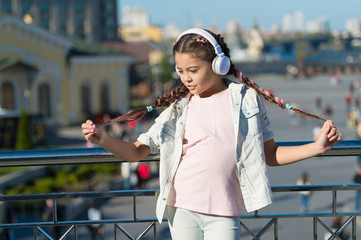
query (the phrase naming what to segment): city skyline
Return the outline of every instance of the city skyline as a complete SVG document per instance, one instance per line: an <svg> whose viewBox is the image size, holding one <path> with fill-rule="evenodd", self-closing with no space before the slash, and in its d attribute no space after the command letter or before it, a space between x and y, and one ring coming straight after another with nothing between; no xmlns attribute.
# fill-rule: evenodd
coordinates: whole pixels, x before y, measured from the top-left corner
<svg viewBox="0 0 361 240"><path fill-rule="evenodd" d="M282 21L284 16L293 14L298 11L302 12L304 16L304 25L321 17L328 18L330 30L344 30L348 19L356 18L360 19L361 15L359 9L361 9L361 1L355 0L350 0L342 2L337 1L333 2L322 0L315 1L307 0L296 2L292 1L280 0L271 1L263 0L242 2L235 0L230 0L226 1L221 5L204 0L193 1L185 0L177 3L163 0L118 0L119 17L121 18L121 11L123 7L127 6L139 9L148 12L151 24L163 27L172 23L181 28L187 28L192 27L196 24L202 23L202 27L216 26L221 29L224 29L227 22L231 20L237 20L242 28L250 28L256 24L263 30L270 30L276 25L282 28ZM220 12L226 12L226 14L220 14Z"/></svg>

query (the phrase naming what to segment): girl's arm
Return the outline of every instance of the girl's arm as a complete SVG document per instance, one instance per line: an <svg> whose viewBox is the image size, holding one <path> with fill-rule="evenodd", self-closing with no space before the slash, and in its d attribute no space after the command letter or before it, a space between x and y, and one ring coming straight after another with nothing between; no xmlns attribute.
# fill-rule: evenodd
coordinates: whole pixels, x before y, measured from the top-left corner
<svg viewBox="0 0 361 240"><path fill-rule="evenodd" d="M333 128L333 122L329 120L324 123L324 124L322 129L318 136L316 141L311 143L299 146L277 146L274 140L272 139L264 143L264 147L265 151L267 165L272 166L277 166L290 164L299 161L324 153L330 150L337 143L342 139L334 126Z"/></svg>
<svg viewBox="0 0 361 240"><path fill-rule="evenodd" d="M117 157L125 161L131 162L135 162L140 160L150 154L150 150L149 146L145 145L138 141L134 143L127 142L113 137L104 132L102 128L98 128L92 121L88 120L82 124L82 132L87 141L89 141L93 143L101 146L110 152Z"/></svg>

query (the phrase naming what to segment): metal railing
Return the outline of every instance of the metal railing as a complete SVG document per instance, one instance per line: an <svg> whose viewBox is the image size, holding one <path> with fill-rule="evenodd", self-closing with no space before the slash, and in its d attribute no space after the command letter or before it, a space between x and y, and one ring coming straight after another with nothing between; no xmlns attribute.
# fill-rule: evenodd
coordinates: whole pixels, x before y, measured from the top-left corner
<svg viewBox="0 0 361 240"><path fill-rule="evenodd" d="M39 235L45 239L54 239L45 229L50 226L61 226L66 229L60 239L78 239L78 231L80 226L84 226L92 224L108 224L113 225L114 239L118 239L117 235L121 234L129 239L141 239L147 234L151 234L153 239L157 239L157 220L153 217L138 217L137 199L143 197L151 196L156 197L159 193L158 189L144 189L142 190L126 190L56 193L36 194L14 195L6 195L0 196L0 201L4 202L21 201L39 201L49 199L53 200L53 220L48 222L38 221L10 223L4 223L0 224L0 228L14 229L21 228L33 228L33 239L39 239ZM310 191L314 192L327 191L332 193L332 204L331 211L327 212L320 212L273 214L260 214L257 210L253 214L241 216L241 225L245 232L254 239L260 239L267 231L273 227L273 239L279 239L278 228L279 219L290 218L313 218L313 239L319 239L318 232L318 228L319 224L328 231L331 235L329 239L339 239L340 232L350 226L351 228L351 239L356 239L357 233L357 216L361 216L361 212L342 212L337 209L338 204L337 199L338 193L344 191L352 191L361 190L361 184L343 184L341 185L272 186L272 192L291 192ZM42 166L72 164L89 163L100 163L123 162L102 148L81 148L75 149L32 150L28 151L0 151L0 167L31 166ZM58 219L58 201L65 199L117 198L126 197L132 199L132 212L131 217L111 219L106 219L97 221L83 220L66 220ZM338 143L331 151L321 156L356 156L361 155L361 141L355 140L345 140ZM322 221L322 217L335 217L337 216L346 216L347 218L339 228L335 230L328 227L326 223ZM255 232L248 227L243 220L248 219L265 219L269 222ZM124 228L123 224L135 224L138 223L146 223L144 229L137 237L133 237L131 233ZM293 146L308 143L306 142L279 142L278 145L286 145ZM159 161L159 156L153 155L141 161ZM168 221L165 217L163 221Z"/></svg>

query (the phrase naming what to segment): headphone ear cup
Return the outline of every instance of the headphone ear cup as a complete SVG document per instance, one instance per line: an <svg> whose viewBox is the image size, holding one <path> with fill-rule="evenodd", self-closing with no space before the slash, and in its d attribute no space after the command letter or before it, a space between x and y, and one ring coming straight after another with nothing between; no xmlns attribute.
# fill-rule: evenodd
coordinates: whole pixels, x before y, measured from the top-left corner
<svg viewBox="0 0 361 240"><path fill-rule="evenodd" d="M215 73L219 75L226 75L228 72L230 68L230 60L227 56L223 55L224 56L216 56L213 61L212 64L212 68Z"/></svg>
<svg viewBox="0 0 361 240"><path fill-rule="evenodd" d="M175 70L178 76L180 76L180 74L178 70L177 65L175 65Z"/></svg>

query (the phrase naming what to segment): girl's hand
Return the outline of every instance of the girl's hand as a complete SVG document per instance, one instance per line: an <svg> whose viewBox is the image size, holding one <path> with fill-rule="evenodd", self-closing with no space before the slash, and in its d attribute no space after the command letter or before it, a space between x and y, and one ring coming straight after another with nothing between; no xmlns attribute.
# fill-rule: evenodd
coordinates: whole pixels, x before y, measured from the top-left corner
<svg viewBox="0 0 361 240"><path fill-rule="evenodd" d="M319 148L320 148L322 153L324 153L332 149L333 146L338 143L342 139L339 132L338 131L331 120L327 120L324 124L315 142Z"/></svg>
<svg viewBox="0 0 361 240"><path fill-rule="evenodd" d="M86 140L94 144L100 145L101 141L105 134L102 128L98 128L91 120L87 120L86 122L81 125L82 129L82 132Z"/></svg>

